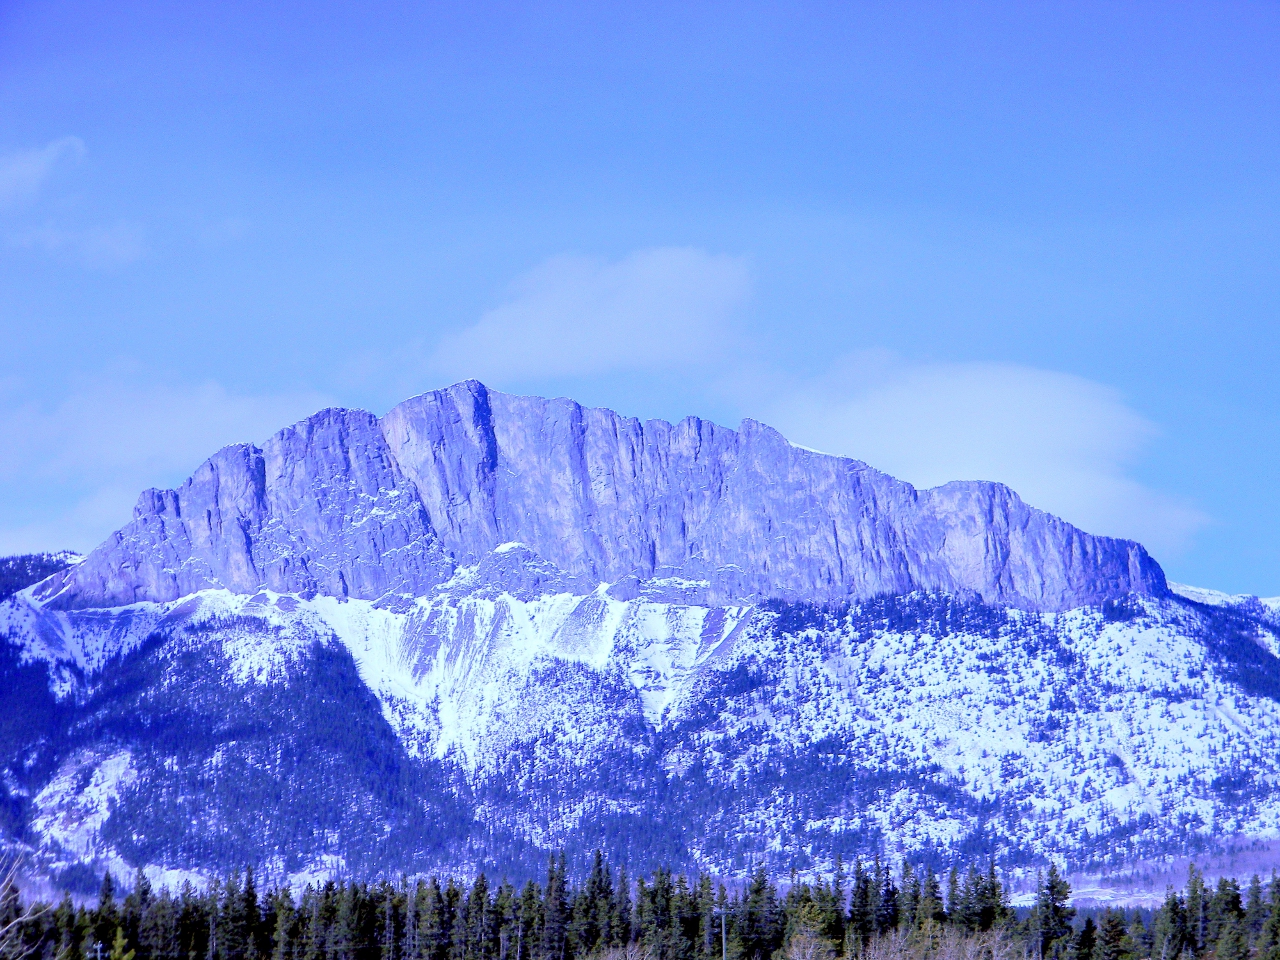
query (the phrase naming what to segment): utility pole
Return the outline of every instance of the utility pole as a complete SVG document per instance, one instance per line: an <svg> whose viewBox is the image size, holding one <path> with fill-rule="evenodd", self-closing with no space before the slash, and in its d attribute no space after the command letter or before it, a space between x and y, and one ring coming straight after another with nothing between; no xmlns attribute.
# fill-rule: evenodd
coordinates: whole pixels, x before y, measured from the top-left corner
<svg viewBox="0 0 1280 960"><path fill-rule="evenodd" d="M727 919L728 907L726 906L713 909L713 916L718 915L722 922L722 960L727 960Z"/></svg>

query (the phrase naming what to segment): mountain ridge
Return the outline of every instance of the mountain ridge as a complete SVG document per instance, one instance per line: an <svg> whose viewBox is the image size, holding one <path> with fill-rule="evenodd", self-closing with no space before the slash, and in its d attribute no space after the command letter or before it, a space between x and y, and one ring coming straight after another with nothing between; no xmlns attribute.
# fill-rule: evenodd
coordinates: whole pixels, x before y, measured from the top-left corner
<svg viewBox="0 0 1280 960"><path fill-rule="evenodd" d="M1028 609L1058 610L1128 594L1167 595L1164 573L1138 543L1091 535L1026 503L1003 484L964 480L921 491L857 461L808 451L751 419L735 431L692 417L676 423L640 420L562 400L506 395L469 381L403 401L380 419L365 411L328 408L273 435L260 447L241 443L220 450L177 489L144 491L131 521L53 586L59 606L91 606L166 599L212 587L310 592L374 599L393 594L418 596L503 542L520 541L567 573L606 582L667 576L706 581L704 600L714 604L736 599L859 599L920 589L971 595Z"/></svg>

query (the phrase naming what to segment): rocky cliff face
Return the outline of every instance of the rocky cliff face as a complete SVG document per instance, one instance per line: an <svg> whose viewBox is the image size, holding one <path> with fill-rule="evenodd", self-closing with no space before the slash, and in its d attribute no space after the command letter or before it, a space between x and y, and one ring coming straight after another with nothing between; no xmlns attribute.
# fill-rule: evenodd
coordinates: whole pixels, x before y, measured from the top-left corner
<svg viewBox="0 0 1280 960"><path fill-rule="evenodd" d="M961 482L922 492L856 461L798 449L769 427L747 419L736 432L692 417L677 424L638 420L571 402L499 394L472 380L406 401L379 419L364 411L328 409L275 435L260 448L242 444L219 451L177 490L144 492L132 520L80 564L46 584L42 597L63 608L117 606L143 600L168 601L211 587L249 595L259 589L375 600L423 594L504 543L520 542L588 589L600 582L672 580L706 603L764 599L849 600L918 590L974 596L991 603L1033 610L1062 610L1128 594L1165 595L1164 573L1137 543L1093 536L1028 505L999 483Z"/></svg>

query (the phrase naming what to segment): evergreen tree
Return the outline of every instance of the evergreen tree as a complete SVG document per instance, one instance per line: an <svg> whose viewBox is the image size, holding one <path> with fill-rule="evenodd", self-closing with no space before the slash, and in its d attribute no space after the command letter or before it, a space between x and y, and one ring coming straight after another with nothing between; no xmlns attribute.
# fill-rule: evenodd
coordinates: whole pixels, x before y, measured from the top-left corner
<svg viewBox="0 0 1280 960"><path fill-rule="evenodd" d="M553 856L549 863L546 889L543 897L542 926L540 941L540 960L566 960L567 924L567 897L565 887L565 857L562 851L558 860Z"/></svg>
<svg viewBox="0 0 1280 960"><path fill-rule="evenodd" d="M919 897L916 904L914 925L908 929L910 938L924 954L930 955L939 945L946 916L941 897L941 885L931 867L926 869L923 879L918 880Z"/></svg>
<svg viewBox="0 0 1280 960"><path fill-rule="evenodd" d="M855 862L847 926L849 946L845 951L847 955L860 955L869 944L876 929L877 899L873 890L873 880L859 858Z"/></svg>
<svg viewBox="0 0 1280 960"><path fill-rule="evenodd" d="M57 945L53 960L83 960L80 947L83 934L77 923L77 913L69 894L66 894L54 913L53 919L57 933ZM5 921L0 920L0 925Z"/></svg>
<svg viewBox="0 0 1280 960"><path fill-rule="evenodd" d="M1069 906L1070 886L1058 871L1056 864L1051 862L1046 875L1038 885L1037 900L1032 912L1035 946L1039 957L1056 957L1065 956L1070 947L1071 921L1075 914L1074 909ZM1105 938L1105 923L1100 933L1100 949Z"/></svg>
<svg viewBox="0 0 1280 960"><path fill-rule="evenodd" d="M179 936L179 917L177 905L166 889L159 897L151 898L143 908L140 919L137 943L139 960L184 960L180 947Z"/></svg>
<svg viewBox="0 0 1280 960"><path fill-rule="evenodd" d="M1219 879L1217 886L1206 907L1206 933L1207 945L1211 946L1215 945L1228 925L1243 918L1244 913L1240 891L1238 885L1234 880L1223 877Z"/></svg>
<svg viewBox="0 0 1280 960"><path fill-rule="evenodd" d="M1109 909L1071 929L1070 888L1054 865L1038 878L1036 901L1024 924L1011 924L1007 895L991 861L985 875L973 867L949 872L945 886L931 867L903 868L901 887L878 858L871 869L855 860L848 892L840 863L833 878L801 882L796 875L782 898L765 869L754 869L746 888L736 896L704 875L692 877L660 868L631 888L622 870L615 876L598 851L578 884L568 882L565 854L550 859L545 889L530 882L519 892L506 881L494 891L483 872L466 886L441 881L347 882L305 887L296 905L288 889L269 890L260 901L252 872L231 876L200 893L185 883L177 899L167 890L152 890L140 874L128 895L118 902L112 878L105 879L96 907L77 909L69 899L33 913L22 923L20 943L7 955L25 960L280 960L595 960L611 949L637 943L656 960L770 960L843 952L851 960L888 949L905 949L921 960L933 957L945 923L961 936L1001 928L1012 950L1044 960L1280 960L1280 878L1265 886L1253 876L1243 897L1239 883L1224 877L1208 892L1198 870L1190 871L1186 899L1171 889L1147 925L1145 912ZM27 916L19 891L15 885L0 891L0 920ZM903 931L908 942L889 948L874 939ZM1190 902L1196 905L1204 938L1197 948ZM111 919L110 946L94 937Z"/></svg>
<svg viewBox="0 0 1280 960"><path fill-rule="evenodd" d="M421 879L405 892L404 940L402 947L402 954L403 960L422 960L419 945L419 915L418 906L424 894L424 886ZM506 960L505 953L501 959Z"/></svg>
<svg viewBox="0 0 1280 960"><path fill-rule="evenodd" d="M836 863L837 868L833 885L834 912L831 942L839 948L843 946L847 931L846 925L847 907L850 898L847 883L848 877L844 869L844 861L838 856ZM842 955L837 948L837 957Z"/></svg>
<svg viewBox="0 0 1280 960"><path fill-rule="evenodd" d="M796 883L794 880L783 902L783 913L786 918L784 942L789 943L796 937L816 937L823 922L822 910L816 892L817 888L809 885Z"/></svg>
<svg viewBox="0 0 1280 960"><path fill-rule="evenodd" d="M1280 960L1280 878L1273 877L1270 887L1270 909L1259 935L1257 947L1258 960Z"/></svg>
<svg viewBox="0 0 1280 960"><path fill-rule="evenodd" d="M378 912L379 934L379 960L402 960L399 944L398 915L395 892L388 883L383 882L378 888L378 897L380 904Z"/></svg>
<svg viewBox="0 0 1280 960"><path fill-rule="evenodd" d="M261 960L264 953L269 953L262 937L262 922L261 909L256 888L253 867L249 866L246 870L245 881L241 893L241 900L238 912L243 928L244 960Z"/></svg>
<svg viewBox="0 0 1280 960"><path fill-rule="evenodd" d="M487 880L483 872L477 877L467 901L465 929L463 939L465 945L464 960L487 960L493 955L493 945L496 939L496 928Z"/></svg>
<svg viewBox="0 0 1280 960"><path fill-rule="evenodd" d="M93 940L102 945L105 953L107 945L113 943L116 928L119 924L119 916L115 896L115 882L109 869L104 875L99 891L98 906L94 913Z"/></svg>
<svg viewBox="0 0 1280 960"><path fill-rule="evenodd" d="M782 914L775 889L763 867L754 873L741 904L737 926L742 948L747 960L767 960L782 944L784 930Z"/></svg>
<svg viewBox="0 0 1280 960"><path fill-rule="evenodd" d="M326 960L356 960L359 930L359 905L357 901L358 892L355 884L345 884L340 887L336 901L336 913L326 945Z"/></svg>
<svg viewBox="0 0 1280 960"><path fill-rule="evenodd" d="M448 931L444 915L445 909L444 897L437 878L433 877L421 890L419 916L419 949L422 960L447 960L449 953Z"/></svg>
<svg viewBox="0 0 1280 960"><path fill-rule="evenodd" d="M1129 924L1128 931L1132 944L1132 949L1137 958L1149 958L1152 952L1153 938L1151 931L1146 928L1141 910L1135 908Z"/></svg>
<svg viewBox="0 0 1280 960"><path fill-rule="evenodd" d="M135 871L133 888L123 901L120 910L120 923L127 943L134 945L139 944L139 932L143 915L150 908L152 896L151 886L144 872L140 868ZM139 960L150 960L149 954L145 950L140 953Z"/></svg>
<svg viewBox="0 0 1280 960"><path fill-rule="evenodd" d="M1259 875L1255 873L1251 878L1248 889L1245 910L1246 928L1251 941L1256 940L1260 934L1268 914L1267 904L1264 899L1263 888Z"/></svg>
<svg viewBox="0 0 1280 960"><path fill-rule="evenodd" d="M894 884L887 864L881 866L877 860L878 881L876 885L877 895L877 904L875 916L875 933L882 936L897 928L899 924L899 916L898 905L899 901L898 890Z"/></svg>
<svg viewBox="0 0 1280 960"><path fill-rule="evenodd" d="M272 946L271 960L298 960L293 949L298 933L296 926L296 913L291 893L287 887L277 891L271 901Z"/></svg>
<svg viewBox="0 0 1280 960"><path fill-rule="evenodd" d="M701 874L698 879L695 898L698 917L698 943L695 955L697 960L716 960L720 955L719 923L717 923L716 911L717 893L709 875Z"/></svg>
<svg viewBox="0 0 1280 960"><path fill-rule="evenodd" d="M660 960L670 960L672 953L670 941L672 905L672 887L670 874L661 867L654 873L652 884L638 883L635 911L638 940L649 952Z"/></svg>
<svg viewBox="0 0 1280 960"><path fill-rule="evenodd" d="M221 915L219 925L218 952L214 960L247 960L246 952L249 936L249 920L245 911L245 902L239 876L234 873L228 880L223 892L220 908Z"/></svg>
<svg viewBox="0 0 1280 960"><path fill-rule="evenodd" d="M1189 947L1186 912L1182 898L1170 887L1167 892L1164 903L1157 912L1152 925L1152 960L1178 960L1184 950Z"/></svg>
<svg viewBox="0 0 1280 960"><path fill-rule="evenodd" d="M631 887L625 867L620 867L618 881L615 887L614 909L611 924L611 928L613 932L613 945L622 946L631 942L634 938L633 933Z"/></svg>
<svg viewBox="0 0 1280 960"><path fill-rule="evenodd" d="M219 882L215 877L204 898L203 912L207 931L204 954L206 960L222 960L221 945L221 914L220 906L222 902L221 894L222 888Z"/></svg>
<svg viewBox="0 0 1280 960"><path fill-rule="evenodd" d="M950 870L948 876L946 907L947 920L956 925L962 899L959 870L954 864Z"/></svg>
<svg viewBox="0 0 1280 960"><path fill-rule="evenodd" d="M1098 960L1095 955L1097 946L1097 932L1095 923L1092 917L1087 917L1073 945L1071 960Z"/></svg>
<svg viewBox="0 0 1280 960"><path fill-rule="evenodd" d="M532 881L527 881L522 891L519 906L519 917L517 927L517 951L516 960L532 960L542 923L541 915L542 909L541 892Z"/></svg>
<svg viewBox="0 0 1280 960"><path fill-rule="evenodd" d="M601 851L597 849L593 856L592 866L585 885L571 900L568 935L570 944L570 953L574 956L584 956L590 953L603 941L607 943L611 909L611 886Z"/></svg>
<svg viewBox="0 0 1280 960"><path fill-rule="evenodd" d="M844 942L845 922L845 901L844 880L842 863L837 859L835 875L830 886L820 881L814 885L812 895L817 913L815 932L825 944L838 953Z"/></svg>
<svg viewBox="0 0 1280 960"><path fill-rule="evenodd" d="M1207 945L1207 898L1202 875L1193 863L1189 869L1186 899L1187 935L1187 948L1197 956L1203 952Z"/></svg>
<svg viewBox="0 0 1280 960"><path fill-rule="evenodd" d="M299 911L301 927L299 939L300 960L323 960L327 953L327 931L329 914L332 908L334 886L330 880L319 891L308 885L304 893Z"/></svg>
<svg viewBox="0 0 1280 960"><path fill-rule="evenodd" d="M514 956L518 922L518 903L515 890L510 883L504 882L499 888L494 900L494 912L497 931L497 951L496 960L513 960ZM404 946L406 960L411 956L408 943Z"/></svg>
<svg viewBox="0 0 1280 960"><path fill-rule="evenodd" d="M978 903L983 880L976 868L971 864L965 873L959 887L955 901L948 905L950 923L966 933L971 933L979 929L981 920Z"/></svg>
<svg viewBox="0 0 1280 960"><path fill-rule="evenodd" d="M920 898L916 910L916 928L922 928L927 925L932 924L940 928L947 920L946 913L942 900L942 892L940 883L932 868L928 868L920 885Z"/></svg>
<svg viewBox="0 0 1280 960"><path fill-rule="evenodd" d="M206 951L203 940L207 929L207 925L200 909L200 899L190 882L184 881L180 891L178 903L178 945L177 952L179 960L197 960L205 955Z"/></svg>
<svg viewBox="0 0 1280 960"><path fill-rule="evenodd" d="M909 931L915 929L917 925L916 913L921 893L919 880L911 864L904 862L901 871L901 883L898 893L898 901L897 920L894 926L903 928Z"/></svg>
<svg viewBox="0 0 1280 960"><path fill-rule="evenodd" d="M109 956L110 960L134 960L135 955L135 951L128 948L124 932L122 926L117 926L110 954Z"/></svg>
<svg viewBox="0 0 1280 960"><path fill-rule="evenodd" d="M1010 922L1013 915L1008 903L1006 893L997 875L994 859L990 859L987 874L980 882L976 891L975 901L977 925L977 929L984 932L989 931Z"/></svg>
<svg viewBox="0 0 1280 960"><path fill-rule="evenodd" d="M672 906L672 960L693 960L702 941L700 929L701 912L695 887L691 887L685 875L676 876Z"/></svg>
<svg viewBox="0 0 1280 960"><path fill-rule="evenodd" d="M1250 960L1250 951L1246 927L1243 916L1232 916L1222 925L1215 946L1215 960Z"/></svg>
<svg viewBox="0 0 1280 960"><path fill-rule="evenodd" d="M1095 960L1133 960L1133 945L1125 923L1123 912L1107 908L1103 913L1099 927L1097 948Z"/></svg>

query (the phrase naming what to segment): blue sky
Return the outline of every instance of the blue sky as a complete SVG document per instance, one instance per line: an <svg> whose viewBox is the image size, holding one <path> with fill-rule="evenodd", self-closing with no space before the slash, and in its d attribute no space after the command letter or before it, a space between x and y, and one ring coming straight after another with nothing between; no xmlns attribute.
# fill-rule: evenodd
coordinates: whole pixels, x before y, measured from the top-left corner
<svg viewBox="0 0 1280 960"><path fill-rule="evenodd" d="M923 486L955 478L997 479L1091 531L1143 539L1174 579L1234 591L1280 595L1280 506L1277 501L1280 340L1280 6L1260 4L217 4L7 2L0 14L0 551L89 546L126 520L140 488L177 483L220 444L264 436L329 402L384 411L400 399L472 375L501 390L567 395L643 417L765 420L800 443L860 458Z"/></svg>

